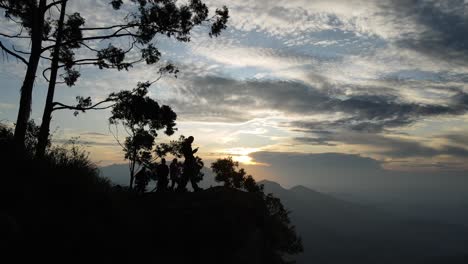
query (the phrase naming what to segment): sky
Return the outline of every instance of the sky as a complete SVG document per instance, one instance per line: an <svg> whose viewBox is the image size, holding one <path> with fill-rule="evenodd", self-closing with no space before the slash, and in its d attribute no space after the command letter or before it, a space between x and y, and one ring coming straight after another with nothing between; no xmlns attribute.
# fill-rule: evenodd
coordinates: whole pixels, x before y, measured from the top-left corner
<svg viewBox="0 0 468 264"><path fill-rule="evenodd" d="M189 43L180 43L162 36L156 38L155 44L163 54L162 60L175 64L181 71L176 78L167 75L150 88L151 97L172 107L178 115L176 134L170 138L161 135L159 142L175 139L180 135L193 135L200 154L208 163L216 158L232 156L261 178L271 178L287 184L322 182L309 174L332 175L333 168L358 167L354 175L372 173L447 175L447 177L463 177L468 171L468 0L431 1L427 0L248 0L241 1L210 0L205 2L212 8L228 6L230 13L228 28L217 38L209 38L207 27L196 28ZM76 137L86 147L94 161L101 166L124 162L122 151L109 131L107 121L110 111L89 112L74 117L72 112L65 111L54 114L51 128L57 143ZM83 67L80 81L73 87L58 87L56 101L72 104L76 96L91 96L97 101L112 92L134 88L137 82L156 79L159 64L155 66L139 65L128 71L102 71L94 67ZM24 66L13 58L4 55L0 63L0 121L14 123L18 111L19 91L25 70ZM111 9L107 0L71 0L69 12L80 12L89 26L107 25L122 18L124 11L116 12ZM32 118L40 123L47 83L39 73L34 90ZM2 17L0 31L14 33L15 26ZM28 42L13 43L1 38L4 43L27 48ZM288 177L286 169L304 177ZM107 45L106 41L92 44L98 47ZM43 61L40 72L48 65ZM121 40L121 47L129 44ZM296 165L292 160L302 161Z"/></svg>

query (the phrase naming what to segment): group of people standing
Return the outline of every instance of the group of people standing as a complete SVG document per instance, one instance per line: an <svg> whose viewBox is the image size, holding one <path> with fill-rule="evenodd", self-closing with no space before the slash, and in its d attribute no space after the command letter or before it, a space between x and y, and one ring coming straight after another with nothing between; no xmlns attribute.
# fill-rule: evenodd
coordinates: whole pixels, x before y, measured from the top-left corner
<svg viewBox="0 0 468 264"><path fill-rule="evenodd" d="M197 177L201 169L194 155L199 149L192 150L192 144L194 139L191 135L182 144L181 149L181 153L184 157L184 161L182 165L175 157L169 166L167 166L165 157L161 159L161 163L148 172L156 176L157 184L155 190L158 192L163 192L176 190L177 191L186 191L186 187L189 181L190 181L194 191L199 191L200 189L197 184ZM135 175L137 190L143 193L148 182L141 182L145 179L148 179L145 167ZM170 180L170 186L168 185Z"/></svg>

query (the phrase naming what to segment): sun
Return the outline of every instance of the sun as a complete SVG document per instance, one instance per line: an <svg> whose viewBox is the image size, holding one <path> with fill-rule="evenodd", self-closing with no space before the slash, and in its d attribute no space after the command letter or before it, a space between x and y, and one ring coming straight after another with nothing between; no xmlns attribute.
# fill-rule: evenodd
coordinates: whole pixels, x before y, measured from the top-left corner
<svg viewBox="0 0 468 264"><path fill-rule="evenodd" d="M234 156L232 157L234 161L235 161L248 165L254 165L255 163L251 157L246 155L243 155L239 156Z"/></svg>
<svg viewBox="0 0 468 264"><path fill-rule="evenodd" d="M232 156L233 160L246 165L253 165L258 164L248 155L251 153L258 151L257 149L249 148L233 148L225 151L225 153L227 153Z"/></svg>

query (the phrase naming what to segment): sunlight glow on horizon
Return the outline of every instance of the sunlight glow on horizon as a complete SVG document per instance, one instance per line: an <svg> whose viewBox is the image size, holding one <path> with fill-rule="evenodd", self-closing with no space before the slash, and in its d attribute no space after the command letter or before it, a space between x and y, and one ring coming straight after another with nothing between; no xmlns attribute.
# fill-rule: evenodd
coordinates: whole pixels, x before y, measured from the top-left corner
<svg viewBox="0 0 468 264"><path fill-rule="evenodd" d="M233 160L245 165L267 165L265 164L259 163L254 161L252 157L248 155L262 150L258 148L246 148L240 147L238 148L234 148L228 149L222 152L222 153L232 157Z"/></svg>

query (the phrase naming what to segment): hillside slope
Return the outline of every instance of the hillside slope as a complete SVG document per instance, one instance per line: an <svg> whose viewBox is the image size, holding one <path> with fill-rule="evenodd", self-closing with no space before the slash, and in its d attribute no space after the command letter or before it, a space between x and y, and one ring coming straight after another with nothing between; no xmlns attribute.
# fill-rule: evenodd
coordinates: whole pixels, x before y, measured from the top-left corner
<svg viewBox="0 0 468 264"><path fill-rule="evenodd" d="M287 190L275 182L261 181L265 186L265 193L274 193L291 212L291 218L303 240L304 248L304 253L297 257L298 263L373 263L423 263L436 257L455 256L463 256L468 250L465 245L468 245L468 231L462 227L442 224L434 222L411 220L384 213L372 208L347 202L302 186L297 186Z"/></svg>

